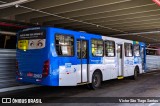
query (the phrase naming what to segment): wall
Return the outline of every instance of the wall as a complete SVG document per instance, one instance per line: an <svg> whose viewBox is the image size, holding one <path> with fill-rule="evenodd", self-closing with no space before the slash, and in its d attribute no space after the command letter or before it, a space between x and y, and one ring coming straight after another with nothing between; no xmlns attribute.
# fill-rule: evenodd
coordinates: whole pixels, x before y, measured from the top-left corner
<svg viewBox="0 0 160 106"><path fill-rule="evenodd" d="M20 83L16 82L16 78L15 80L16 74L16 50L14 49L0 49L0 88L5 88L14 86L21 85Z"/></svg>
<svg viewBox="0 0 160 106"><path fill-rule="evenodd" d="M152 55L147 55L146 58L146 65L147 71L158 70L160 70L160 56Z"/></svg>

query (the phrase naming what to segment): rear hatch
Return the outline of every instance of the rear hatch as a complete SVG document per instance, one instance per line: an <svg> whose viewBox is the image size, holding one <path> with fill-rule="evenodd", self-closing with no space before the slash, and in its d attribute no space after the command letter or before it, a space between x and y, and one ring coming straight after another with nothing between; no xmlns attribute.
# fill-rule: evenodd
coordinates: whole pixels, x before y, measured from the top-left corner
<svg viewBox="0 0 160 106"><path fill-rule="evenodd" d="M24 31L19 33L17 39L17 55L18 69L21 74L23 77L40 78L42 77L42 74L44 63L47 59L48 61L48 52L46 40L46 32L43 28L43 30L38 29L40 30L32 30Z"/></svg>

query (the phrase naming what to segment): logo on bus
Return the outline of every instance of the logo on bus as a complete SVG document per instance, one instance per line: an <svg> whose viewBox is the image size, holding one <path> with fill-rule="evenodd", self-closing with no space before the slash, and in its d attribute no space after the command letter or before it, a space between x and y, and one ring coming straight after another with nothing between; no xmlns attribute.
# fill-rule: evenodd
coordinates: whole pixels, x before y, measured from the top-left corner
<svg viewBox="0 0 160 106"><path fill-rule="evenodd" d="M80 38L85 39L85 37L84 36L80 36Z"/></svg>

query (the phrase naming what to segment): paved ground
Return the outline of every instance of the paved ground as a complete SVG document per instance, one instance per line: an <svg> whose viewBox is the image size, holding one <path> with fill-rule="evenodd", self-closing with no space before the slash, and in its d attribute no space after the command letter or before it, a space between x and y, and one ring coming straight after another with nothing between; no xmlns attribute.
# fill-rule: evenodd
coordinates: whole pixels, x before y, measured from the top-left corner
<svg viewBox="0 0 160 106"><path fill-rule="evenodd" d="M21 84L16 82L15 75L16 77L15 73L15 70L14 69L12 70L4 70L5 72L2 71L2 69L0 69L0 89L10 87L18 86L27 85L25 84Z"/></svg>
<svg viewBox="0 0 160 106"><path fill-rule="evenodd" d="M144 74L139 76L137 80L131 80L130 78L126 78L122 80L112 80L103 82L103 84L101 88L97 90L88 90L86 86L70 87L48 87L42 86L44 87L39 87L22 90L13 91L2 93L0 93L0 96L3 97L17 97L17 96L21 98L29 97L34 98L43 98L47 99L48 102L52 102L51 103L43 104L34 104L34 105L59 106L73 106L77 105L84 106L129 106L160 106L160 104L156 103L89 103L88 102L92 100L91 98L83 98L85 97L132 97L130 98L137 97L160 97L160 71L155 71L153 72ZM87 102L87 103L53 103L54 102L58 100L67 100L71 101L75 100L76 97L76 100ZM93 101L94 102L100 98L98 98L93 98ZM115 98L101 98L102 99L108 99L112 100ZM55 98L53 97L67 97L65 98ZM69 97L71 98L66 98Z"/></svg>

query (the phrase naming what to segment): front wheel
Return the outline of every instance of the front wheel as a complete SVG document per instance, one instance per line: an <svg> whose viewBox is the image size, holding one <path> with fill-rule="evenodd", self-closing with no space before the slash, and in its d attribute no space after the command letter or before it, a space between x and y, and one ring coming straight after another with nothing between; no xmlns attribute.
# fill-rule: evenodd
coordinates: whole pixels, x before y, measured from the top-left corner
<svg viewBox="0 0 160 106"><path fill-rule="evenodd" d="M89 85L90 88L94 90L100 87L101 85L102 77L100 72L99 71L95 71L93 74L92 79L92 83L90 84Z"/></svg>

